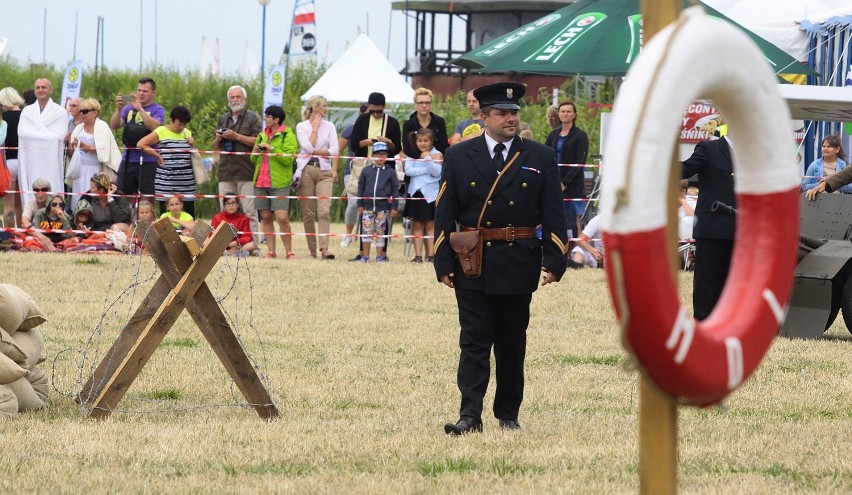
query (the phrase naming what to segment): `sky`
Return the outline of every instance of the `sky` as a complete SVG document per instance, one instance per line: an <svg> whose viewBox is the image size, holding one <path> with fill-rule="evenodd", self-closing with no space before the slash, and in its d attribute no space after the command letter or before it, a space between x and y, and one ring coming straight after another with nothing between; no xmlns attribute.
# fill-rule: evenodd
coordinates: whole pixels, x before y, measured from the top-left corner
<svg viewBox="0 0 852 495"><path fill-rule="evenodd" d="M104 17L104 64L111 69L140 68L140 14L142 23L141 56L144 66L155 62L155 39L157 63L189 70L199 65L202 35L212 44L219 38L221 48L220 65L223 73L238 73L247 41L260 61L262 32L262 6L254 0L4 0L0 37L9 39L6 54L21 62L47 62L63 68L75 58L75 14L77 18L76 58L84 60L86 67L94 67L98 16ZM405 57L405 17L401 11L391 11L391 0L317 0L317 25L318 51L321 61L329 54L331 60L341 55L359 32L366 32L396 68L403 69ZM266 10L266 68L276 64L289 35L294 0L270 0ZM45 9L47 30L43 29ZM157 7L156 23L154 12L155 3ZM46 44L42 39L46 30Z"/></svg>

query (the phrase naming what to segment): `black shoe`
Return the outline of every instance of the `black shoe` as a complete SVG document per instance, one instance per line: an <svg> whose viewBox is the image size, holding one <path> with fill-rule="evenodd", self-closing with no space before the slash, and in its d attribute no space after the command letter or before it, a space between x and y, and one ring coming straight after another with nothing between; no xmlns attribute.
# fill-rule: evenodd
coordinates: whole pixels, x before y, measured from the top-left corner
<svg viewBox="0 0 852 495"><path fill-rule="evenodd" d="M482 432L482 423L480 421L468 416L462 416L456 424L449 423L445 424L444 429L445 433L449 435L463 435L472 432Z"/></svg>
<svg viewBox="0 0 852 495"><path fill-rule="evenodd" d="M425 259L425 261L429 263L433 263L434 261L434 256L427 256Z"/></svg>
<svg viewBox="0 0 852 495"><path fill-rule="evenodd" d="M517 431L521 430L521 427L517 420L509 420L499 419L499 427L503 430L517 430Z"/></svg>
<svg viewBox="0 0 852 495"><path fill-rule="evenodd" d="M579 263L575 261L569 257L567 261L567 264L568 268L572 269L579 270L583 269L585 265L581 263Z"/></svg>
<svg viewBox="0 0 852 495"><path fill-rule="evenodd" d="M420 256L416 256L410 261L413 263L421 263L423 262L423 258Z"/></svg>
<svg viewBox="0 0 852 495"><path fill-rule="evenodd" d="M360 255L357 255L353 258L348 261L356 262L363 261L363 256L359 254Z"/></svg>

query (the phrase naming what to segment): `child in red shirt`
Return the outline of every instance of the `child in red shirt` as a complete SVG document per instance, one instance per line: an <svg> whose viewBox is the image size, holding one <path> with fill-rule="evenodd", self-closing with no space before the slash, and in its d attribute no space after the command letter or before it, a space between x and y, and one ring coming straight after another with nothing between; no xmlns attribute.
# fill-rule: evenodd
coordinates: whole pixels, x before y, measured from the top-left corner
<svg viewBox="0 0 852 495"><path fill-rule="evenodd" d="M248 256L254 253L258 249L253 241L253 237L248 216L241 211L240 202L231 192L224 196L223 210L212 218L212 227L215 229L221 222L225 222L231 225L236 231L234 239L229 244L225 252L237 256Z"/></svg>

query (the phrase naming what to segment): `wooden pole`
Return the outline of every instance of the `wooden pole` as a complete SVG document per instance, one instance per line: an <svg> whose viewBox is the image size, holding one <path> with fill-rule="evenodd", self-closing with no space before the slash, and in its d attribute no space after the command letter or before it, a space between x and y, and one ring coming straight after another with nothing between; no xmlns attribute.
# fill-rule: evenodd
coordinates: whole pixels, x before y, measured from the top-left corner
<svg viewBox="0 0 852 495"><path fill-rule="evenodd" d="M675 494L677 490L677 404L672 398L662 393L645 375L641 376L640 395L639 460L640 494ZM682 0L642 0L643 28L646 42L667 25L676 20L681 10ZM677 192L679 184L681 167L678 158L677 146L675 148L669 167L668 227L667 232L672 275L676 277L678 272L675 247L677 239Z"/></svg>

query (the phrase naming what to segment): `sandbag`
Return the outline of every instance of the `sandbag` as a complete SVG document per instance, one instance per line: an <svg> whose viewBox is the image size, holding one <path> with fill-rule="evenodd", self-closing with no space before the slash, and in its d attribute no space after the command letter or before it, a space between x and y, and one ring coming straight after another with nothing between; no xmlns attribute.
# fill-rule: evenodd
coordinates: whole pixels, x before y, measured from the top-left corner
<svg viewBox="0 0 852 495"><path fill-rule="evenodd" d="M23 367L27 369L31 369L36 365L44 361L42 352L44 344L44 338L40 331L36 328L34 329L16 332L11 337L18 347L26 356L24 361L15 360Z"/></svg>
<svg viewBox="0 0 852 495"><path fill-rule="evenodd" d="M27 371L4 354L0 354L0 385L5 385L16 381L26 375Z"/></svg>
<svg viewBox="0 0 852 495"><path fill-rule="evenodd" d="M8 418L16 416L18 412L18 403L17 398L13 391L7 385L0 385L0 418Z"/></svg>
<svg viewBox="0 0 852 495"><path fill-rule="evenodd" d="M6 286L7 290L12 294L16 294L23 306L23 320L15 329L10 329L4 326L10 334L20 330L28 330L37 327L48 320L44 312L34 300L24 291L18 287L10 284L0 284L0 286Z"/></svg>
<svg viewBox="0 0 852 495"><path fill-rule="evenodd" d="M0 327L0 354L3 354L16 362L21 363L27 359L27 354L10 335L7 331Z"/></svg>
<svg viewBox="0 0 852 495"><path fill-rule="evenodd" d="M39 409L44 406L44 402L35 391L33 385L25 378L20 378L20 379L7 385L14 393L18 402L18 412L22 412L26 411Z"/></svg>
<svg viewBox="0 0 852 495"><path fill-rule="evenodd" d="M15 332L24 320L27 314L27 310L17 292L13 292L10 284L0 284L0 327L10 333Z"/></svg>
<svg viewBox="0 0 852 495"><path fill-rule="evenodd" d="M32 386L36 394L43 403L46 402L49 392L50 387L48 375L44 370L36 366L35 365L26 376L26 378Z"/></svg>

